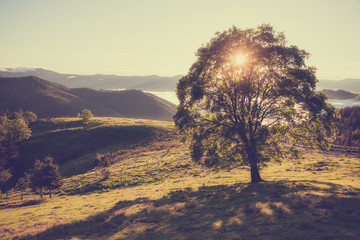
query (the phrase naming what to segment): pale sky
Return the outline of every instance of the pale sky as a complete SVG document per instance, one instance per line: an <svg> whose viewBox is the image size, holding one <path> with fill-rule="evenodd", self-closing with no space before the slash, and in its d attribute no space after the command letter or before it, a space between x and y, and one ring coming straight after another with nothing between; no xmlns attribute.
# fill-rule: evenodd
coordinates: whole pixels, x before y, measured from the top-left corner
<svg viewBox="0 0 360 240"><path fill-rule="evenodd" d="M234 25L240 28L253 28L264 23L270 23L278 31L284 32L289 44L306 50L312 54L307 64L317 67L319 79L331 79L360 78L360 0L266 0L154 0L0 0L0 67L39 67L63 73L85 74L152 75L172 76L180 74L185 75L196 58L194 54L201 45L209 42L217 31L224 31Z"/></svg>

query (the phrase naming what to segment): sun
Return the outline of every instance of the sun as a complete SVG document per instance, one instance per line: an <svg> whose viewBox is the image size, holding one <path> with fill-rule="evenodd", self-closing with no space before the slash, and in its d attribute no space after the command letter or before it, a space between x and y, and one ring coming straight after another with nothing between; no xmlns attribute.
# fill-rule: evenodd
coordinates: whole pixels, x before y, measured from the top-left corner
<svg viewBox="0 0 360 240"><path fill-rule="evenodd" d="M246 61L246 57L248 56L241 54L239 54L235 56L235 63L239 65L241 65Z"/></svg>

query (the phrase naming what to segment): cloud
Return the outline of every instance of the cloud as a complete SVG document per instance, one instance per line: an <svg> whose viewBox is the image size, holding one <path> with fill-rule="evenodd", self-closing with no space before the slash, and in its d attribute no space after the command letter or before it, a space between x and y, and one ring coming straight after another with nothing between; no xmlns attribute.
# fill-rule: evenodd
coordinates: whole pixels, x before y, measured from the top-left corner
<svg viewBox="0 0 360 240"><path fill-rule="evenodd" d="M26 72L33 71L36 69L34 68L24 67L20 67L10 68L0 67L0 71L4 72L17 73Z"/></svg>

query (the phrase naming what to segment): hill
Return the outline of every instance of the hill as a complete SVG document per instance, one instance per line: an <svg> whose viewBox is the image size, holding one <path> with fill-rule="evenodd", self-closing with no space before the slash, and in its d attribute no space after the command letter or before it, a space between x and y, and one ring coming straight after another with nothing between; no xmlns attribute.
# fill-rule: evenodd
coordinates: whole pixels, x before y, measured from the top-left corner
<svg viewBox="0 0 360 240"><path fill-rule="evenodd" d="M37 114L40 118L63 117L75 117L79 112L85 108L89 109L96 116L120 117L165 120L171 120L175 112L175 105L150 93L145 93L139 90L115 91L96 90L85 88L72 89L35 77L20 77L18 78L0 78L0 111L8 111L13 112L21 109L25 111L32 111Z"/></svg>
<svg viewBox="0 0 360 240"><path fill-rule="evenodd" d="M40 196L29 194L25 196L25 201L20 201L18 192L11 192L8 199L0 199L0 239L191 239L293 239L297 240L340 239L358 240L360 235L360 190L359 159L354 156L334 155L308 150L298 159L288 159L282 163L269 163L261 168L261 173L266 182L255 184L249 184L250 176L248 167L240 166L214 171L192 163L187 146L179 142L181 137L174 130L174 126L168 122L126 119L99 119L96 124L112 128L131 127L135 130L141 127L162 130L155 132L147 139L115 151L112 156L114 161L110 168L111 174L109 178L103 178L98 170L92 170L63 179L64 184L53 199L38 200ZM55 119L50 122L53 127L43 126L44 130L33 130L39 134L50 135L58 131L80 131L76 126L76 121L69 119ZM66 173L72 168L65 169L66 163L61 166Z"/></svg>
<svg viewBox="0 0 360 240"><path fill-rule="evenodd" d="M355 94L351 92L342 90L337 90L323 89L322 92L324 92L329 98L330 99L339 99L343 100L348 99L360 98L360 96L359 94Z"/></svg>
<svg viewBox="0 0 360 240"><path fill-rule="evenodd" d="M48 155L53 156L55 164L60 164L60 170L63 175L70 176L88 171L94 167L93 160L98 153L114 152L141 142L155 135L165 131L173 123L150 120L115 118L94 118L89 126L85 129L79 119L73 118L56 118L58 119L41 120L30 125L32 131L32 135L29 140L21 143L19 147L20 157L12 163L12 168L17 170L16 176L20 176L26 171L31 168L35 159L41 159Z"/></svg>
<svg viewBox="0 0 360 240"><path fill-rule="evenodd" d="M154 75L150 76L128 76L106 75L102 74L90 75L68 74L63 74L40 68L36 68L34 69L23 69L19 71L15 69L4 69L0 70L0 76L7 77L15 77L36 76L40 78L72 88L81 88L83 87L95 89L126 89L128 90L133 89L151 91L174 91L177 82L182 76L164 77Z"/></svg>
<svg viewBox="0 0 360 240"><path fill-rule="evenodd" d="M343 80L337 80L339 81L331 80L320 80L317 84L317 90L329 89L334 90L342 89L346 91L349 91L353 93L360 94L360 79L345 79Z"/></svg>

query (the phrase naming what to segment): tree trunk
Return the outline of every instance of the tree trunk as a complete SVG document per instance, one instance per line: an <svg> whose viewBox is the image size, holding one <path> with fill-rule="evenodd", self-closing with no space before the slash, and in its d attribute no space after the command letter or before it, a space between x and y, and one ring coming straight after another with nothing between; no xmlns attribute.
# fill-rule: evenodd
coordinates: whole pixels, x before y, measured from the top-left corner
<svg viewBox="0 0 360 240"><path fill-rule="evenodd" d="M250 164L251 170L251 183L254 183L263 182L262 177L261 179L257 163L258 161L258 159L257 150L255 146L253 146L247 149L249 150L247 151L248 155L248 160Z"/></svg>
<svg viewBox="0 0 360 240"><path fill-rule="evenodd" d="M50 198L52 198L52 189L50 187Z"/></svg>
<svg viewBox="0 0 360 240"><path fill-rule="evenodd" d="M43 190L41 186L40 191L40 196L42 200L43 197Z"/></svg>
<svg viewBox="0 0 360 240"><path fill-rule="evenodd" d="M256 161L254 164L251 164L251 183L254 183L263 182L262 177L261 179L259 171L258 169Z"/></svg>

